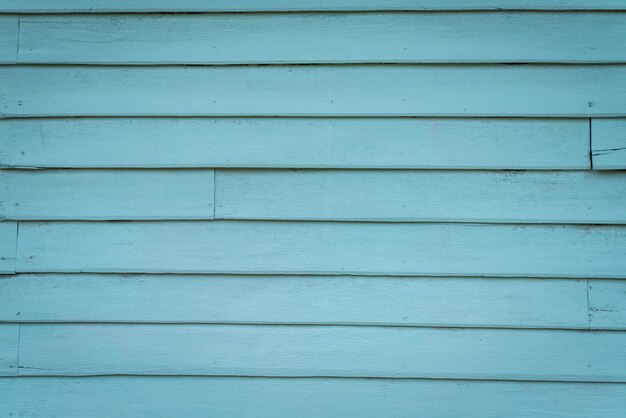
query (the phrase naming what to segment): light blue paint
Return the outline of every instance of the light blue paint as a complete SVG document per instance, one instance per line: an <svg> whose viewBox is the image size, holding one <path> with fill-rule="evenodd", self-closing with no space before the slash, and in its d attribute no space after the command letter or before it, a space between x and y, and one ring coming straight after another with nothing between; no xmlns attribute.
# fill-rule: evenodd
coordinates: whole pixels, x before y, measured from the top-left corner
<svg viewBox="0 0 626 418"><path fill-rule="evenodd" d="M597 170L622 170L626 169L626 119L594 119L592 122L592 150L593 168Z"/></svg>

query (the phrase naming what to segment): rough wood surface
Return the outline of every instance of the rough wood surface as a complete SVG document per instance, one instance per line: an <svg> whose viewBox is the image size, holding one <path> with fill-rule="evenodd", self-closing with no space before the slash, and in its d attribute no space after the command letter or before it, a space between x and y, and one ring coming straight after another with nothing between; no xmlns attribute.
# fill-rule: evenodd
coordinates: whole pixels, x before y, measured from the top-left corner
<svg viewBox="0 0 626 418"><path fill-rule="evenodd" d="M0 164L11 167L270 167L401 168L532 169L589 169L589 125L586 119L503 119L391 118L82 118L53 119L14 119L0 120Z"/></svg>
<svg viewBox="0 0 626 418"><path fill-rule="evenodd" d="M19 376L61 375L107 375L111 374L172 375L309 376L436 378L512 380L626 382L626 333L594 331L417 328L405 327L226 325L62 324L20 324Z"/></svg>
<svg viewBox="0 0 626 418"><path fill-rule="evenodd" d="M0 321L41 322L108 322L324 324L383 325L460 327L545 328L588 328L587 295L587 282L583 280L551 279L412 278L374 277L257 276L113 275L59 274L32 275L21 274L0 281Z"/></svg>
<svg viewBox="0 0 626 418"><path fill-rule="evenodd" d="M232 221L171 221L164 222L21 222L17 256L17 271L22 272L118 272L262 274L306 274L431 275L535 277L569 277L626 278L626 226L593 226L458 224Z"/></svg>
<svg viewBox="0 0 626 418"><path fill-rule="evenodd" d="M626 65L518 65L402 65L218 66L211 67L193 66L122 67L108 66L18 66L0 66L0 116L9 117L44 116L376 116L534 116L559 117L626 116Z"/></svg>
<svg viewBox="0 0 626 418"><path fill-rule="evenodd" d="M13 376L17 375L18 346L20 324L10 324L0 323L0 376ZM0 283L4 280L0 277ZM4 402L0 402L1 405Z"/></svg>
<svg viewBox="0 0 626 418"><path fill-rule="evenodd" d="M17 15L0 15L0 64L12 64L16 63L18 48L18 19Z"/></svg>
<svg viewBox="0 0 626 418"><path fill-rule="evenodd" d="M257 418L261 417L288 418L350 417L377 418L388 416L407 418L422 416L434 418L458 418L460 410L465 418L531 418L555 416L578 416L590 418L623 418L626 414L626 385L622 384L429 380L399 379L287 378L213 377L144 377L120 376L116 377L71 378L22 378L0 379L0 393L6 394L6 400L0 404L0 413L5 415L18 414L42 417L93 418L108 418L113 416L154 417L169 418L175 416L195 417L224 416L235 418Z"/></svg>
<svg viewBox="0 0 626 418"><path fill-rule="evenodd" d="M590 323L592 329L605 329L626 330L626 284L619 281L599 280L601 281L591 281L589 284L589 297Z"/></svg>
<svg viewBox="0 0 626 418"><path fill-rule="evenodd" d="M626 224L626 172L596 173L592 172L500 171L459 171L422 170L416 171L366 170L217 170L216 175L216 218L223 219L411 221L551 223Z"/></svg>
<svg viewBox="0 0 626 418"><path fill-rule="evenodd" d="M597 119L592 119L592 152L593 168L596 170L626 170L626 119L609 119L605 120Z"/></svg>
<svg viewBox="0 0 626 418"><path fill-rule="evenodd" d="M569 12L523 13L518 12L420 13L393 12L389 13L342 13L302 14L288 13L177 15L97 15L25 16L20 18L18 63L126 64L173 64L338 63L486 63L492 62L597 63L626 63L626 13L573 13Z"/></svg>
<svg viewBox="0 0 626 418"><path fill-rule="evenodd" d="M0 209L0 215L6 219L27 220L73 220L84 219L88 220L179 219L212 219L214 214L214 173L212 169L191 170L90 170L5 170L0 172L0 201L4 202Z"/></svg>
<svg viewBox="0 0 626 418"><path fill-rule="evenodd" d="M16 254L17 232L18 227L16 222L0 221L0 274L11 274L15 273L15 260ZM0 207L3 207L3 202L0 202Z"/></svg>

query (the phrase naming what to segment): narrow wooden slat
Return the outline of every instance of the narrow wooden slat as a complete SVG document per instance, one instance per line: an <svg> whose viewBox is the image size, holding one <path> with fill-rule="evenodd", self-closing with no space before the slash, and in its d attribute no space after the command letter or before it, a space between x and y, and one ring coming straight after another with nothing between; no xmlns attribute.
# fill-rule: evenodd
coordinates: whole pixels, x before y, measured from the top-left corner
<svg viewBox="0 0 626 418"><path fill-rule="evenodd" d="M411 328L405 327L286 326L230 325L21 324L19 372L20 376L133 374L154 375L326 376L355 377L450 378L471 379L623 382L626 378L626 333L594 331Z"/></svg>
<svg viewBox="0 0 626 418"><path fill-rule="evenodd" d="M15 273L15 262L17 238L17 229L18 227L16 222L0 221L0 274L11 274ZM0 202L0 208L5 203Z"/></svg>
<svg viewBox="0 0 626 418"><path fill-rule="evenodd" d="M303 170L219 170L216 174L216 218L225 219L410 221L554 223L626 224L626 173L487 171L457 171Z"/></svg>
<svg viewBox="0 0 626 418"><path fill-rule="evenodd" d="M619 281L599 280L595 280L589 282L589 299L590 323L592 329L607 329L626 330L626 285Z"/></svg>
<svg viewBox="0 0 626 418"><path fill-rule="evenodd" d="M75 15L22 17L20 21L20 43L18 63L125 64L238 64L261 63L411 63L461 62L472 63L507 62L594 63L626 63L626 13L522 13L518 12L434 13L393 13L347 13L299 14L289 13L181 15Z"/></svg>
<svg viewBox="0 0 626 418"><path fill-rule="evenodd" d="M579 280L554 279L404 278L376 277L246 276L193 276L149 275L129 276L115 275L19 275L0 281L0 321L41 322L113 322L327 324L429 326L455 327L556 328L586 329L588 325L587 310L587 282Z"/></svg>
<svg viewBox="0 0 626 418"><path fill-rule="evenodd" d="M435 275L539 277L571 277L626 278L626 227L532 225L367 223L236 221L120 222L111 223L89 222L20 222L17 268L19 272L130 272L300 274Z"/></svg>
<svg viewBox="0 0 626 418"><path fill-rule="evenodd" d="M306 116L568 116L577 117L626 115L626 65L546 65L505 66L501 65L360 65L331 66L305 66L129 67L41 66L7 66L0 68L0 111L5 117L48 116L207 116Z"/></svg>
<svg viewBox="0 0 626 418"><path fill-rule="evenodd" d="M115 416L160 417L184 416L189 417L226 416L234 418L274 417L279 418L317 418L325 416L376 418L387 416L410 418L421 416L436 418L456 418L461 410L464 417L477 418L526 418L541 416L577 416L611 418L622 418L626 413L626 384L581 383L515 382L392 379L202 377L155 377L117 376L85 378L54 378L44 377L0 379L0 392L6 394L6 401L0 404L0 412L6 416L22 414L27 416L79 418L89 417L102 418Z"/></svg>
<svg viewBox="0 0 626 418"><path fill-rule="evenodd" d="M16 376L17 374L18 344L20 324L8 324L0 323L0 376ZM0 278L0 283L4 280ZM0 402L1 405L4 402Z"/></svg>
<svg viewBox="0 0 626 418"><path fill-rule="evenodd" d="M5 170L0 173L0 199L5 203L0 210L0 215L7 219L28 220L69 220L84 219L93 220L156 219L212 219L214 214L213 199L214 173L211 169L197 170Z"/></svg>
<svg viewBox="0 0 626 418"><path fill-rule="evenodd" d="M0 64L11 64L16 63L16 58L18 50L18 19L17 15L0 15Z"/></svg>
<svg viewBox="0 0 626 418"><path fill-rule="evenodd" d="M213 0L209 2L202 0L180 0L173 2L166 0L137 0L130 2L122 0L58 0L52 2L48 0L0 0L0 12L41 13L77 13L146 12L228 12L263 11L300 11L401 10L626 10L626 5L620 0L448 0L351 0L347 1L333 0L321 0L313 2L305 0Z"/></svg>
<svg viewBox="0 0 626 418"><path fill-rule="evenodd" d="M589 121L574 119L540 119L346 118L325 119L321 118L72 118L68 119L18 119L0 120L0 164L7 166L54 167L262 167L411 168L532 169L589 169Z"/></svg>
<svg viewBox="0 0 626 418"><path fill-rule="evenodd" d="M622 170L626 169L626 119L609 119L605 120L595 119L592 122L592 150L593 168L599 170Z"/></svg>

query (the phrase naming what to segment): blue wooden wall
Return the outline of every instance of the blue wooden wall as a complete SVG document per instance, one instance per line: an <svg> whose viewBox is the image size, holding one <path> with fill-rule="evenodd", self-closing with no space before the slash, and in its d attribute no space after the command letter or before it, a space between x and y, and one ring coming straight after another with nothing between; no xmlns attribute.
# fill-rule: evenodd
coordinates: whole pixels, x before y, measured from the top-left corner
<svg viewBox="0 0 626 418"><path fill-rule="evenodd" d="M283 0L134 0L0 0L0 376L0 416L75 417L512 417L575 417L617 418L626 416L626 2L619 0Z"/></svg>

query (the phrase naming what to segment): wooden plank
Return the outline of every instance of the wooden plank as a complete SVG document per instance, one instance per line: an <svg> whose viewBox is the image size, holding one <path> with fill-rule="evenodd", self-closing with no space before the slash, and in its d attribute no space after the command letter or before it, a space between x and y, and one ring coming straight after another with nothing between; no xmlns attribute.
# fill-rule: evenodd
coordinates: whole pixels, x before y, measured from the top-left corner
<svg viewBox="0 0 626 418"><path fill-rule="evenodd" d="M318 418L324 416L375 418L386 416L405 418L424 416L435 418L455 418L463 410L463 417L482 418L527 418L541 416L579 416L603 418L622 418L626 413L626 384L584 383L514 382L390 379L203 377L160 377L116 376L84 378L49 378L43 377L0 379L0 392L7 394L6 401L0 404L0 413L7 416L21 414L29 416L79 418L87 416L98 418L117 416L150 417L166 417L179 416L192 417L225 416L236 418L273 417L278 418Z"/></svg>
<svg viewBox="0 0 626 418"><path fill-rule="evenodd" d="M18 50L18 15L0 15L0 64L12 64L16 63L16 58Z"/></svg>
<svg viewBox="0 0 626 418"><path fill-rule="evenodd" d="M100 220L149 219L212 219L214 214L213 200L214 196L214 173L212 169L188 170L5 170L0 173L0 200L4 201L4 206L0 210L0 215L7 219L28 220L74 220L79 219Z"/></svg>
<svg viewBox="0 0 626 418"><path fill-rule="evenodd" d="M19 66L0 67L0 76L5 82L0 87L0 113L6 117L49 116L301 116L541 116L561 117L618 116L626 115L626 65L526 65L516 66L494 65L430 65L254 66L159 66L155 67Z"/></svg>
<svg viewBox="0 0 626 418"><path fill-rule="evenodd" d="M618 226L570 226L548 225L359 223L317 222L192 221L171 222L20 222L17 268L19 272L118 272L264 274L313 274L420 275L425 276L456 275L460 276L571 277L626 278L626 228Z"/></svg>
<svg viewBox="0 0 626 418"><path fill-rule="evenodd" d="M18 345L19 339L19 324L8 324L0 323L0 376L16 376L17 374ZM0 279L1 284L4 279Z"/></svg>
<svg viewBox="0 0 626 418"><path fill-rule="evenodd" d="M550 169L589 169L589 122L581 119L534 119L358 118L81 118L53 119L14 119L0 120L0 164L11 167L286 167L387 168Z"/></svg>
<svg viewBox="0 0 626 418"><path fill-rule="evenodd" d="M626 119L609 119L605 120L595 119L592 122L592 150L593 168L597 170L622 170L626 169Z"/></svg>
<svg viewBox="0 0 626 418"><path fill-rule="evenodd" d="M39 13L100 13L123 12L235 12L258 11L341 11L360 10L365 11L388 10L552 10L626 10L626 5L620 0L448 0L351 0L347 1L329 0L321 0L314 2L303 0L241 0L234 2L230 0L213 0L209 2L201 0L180 0L173 2L166 0L136 0L131 3L123 0L59 0L52 2L45 0L0 0L0 12Z"/></svg>
<svg viewBox="0 0 626 418"><path fill-rule="evenodd" d="M0 221L0 274L11 274L15 273L15 263L17 239L17 229L18 227L16 222ZM2 202L0 202L0 206L2 206Z"/></svg>
<svg viewBox="0 0 626 418"><path fill-rule="evenodd" d="M626 330L626 286L618 281L600 280L589 281L589 316L592 329L607 329Z"/></svg>
<svg viewBox="0 0 626 418"><path fill-rule="evenodd" d="M599 173L595 172L495 171L384 170L219 170L216 174L216 219L330 220L478 222L507 223L565 223L626 224L626 172Z"/></svg>
<svg viewBox="0 0 626 418"><path fill-rule="evenodd" d="M390 12L384 13L344 13L298 14L293 13L162 15L99 15L25 16L20 19L20 43L18 63L127 64L220 64L288 63L477 63L502 62L587 63L626 63L626 13L592 13L551 12L545 13L493 12L460 13L440 12L414 13Z"/></svg>
<svg viewBox="0 0 626 418"><path fill-rule="evenodd" d="M24 274L0 281L0 321L41 322L112 322L294 324L435 326L450 327L555 328L588 329L587 281L560 279L401 278L377 277L252 276L108 275L63 274L37 275Z"/></svg>
<svg viewBox="0 0 626 418"><path fill-rule="evenodd" d="M21 324L20 341L20 375L108 375L112 374L173 375L308 376L426 378L516 380L626 382L626 333L593 331L414 328L408 327L227 325L65 324Z"/></svg>

